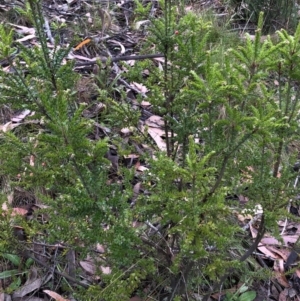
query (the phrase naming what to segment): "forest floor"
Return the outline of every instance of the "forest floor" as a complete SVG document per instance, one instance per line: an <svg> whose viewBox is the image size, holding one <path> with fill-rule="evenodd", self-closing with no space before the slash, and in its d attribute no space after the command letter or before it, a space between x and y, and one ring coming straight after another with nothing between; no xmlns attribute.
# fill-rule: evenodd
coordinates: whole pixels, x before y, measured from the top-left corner
<svg viewBox="0 0 300 301"><path fill-rule="evenodd" d="M164 59L161 53L153 53L150 48L148 53L141 47L147 39L147 28L151 18L159 18L162 12L157 1L143 1L142 6L150 5L148 10L137 9L134 1L116 1L113 5L108 1L95 2L76 0L44 0L42 4L49 45L53 50L56 38L61 47L73 46L66 60L75 60L74 68L81 76L76 86L80 103L89 103L98 96L93 75L97 75L99 71L98 59L104 64L109 60L112 65L112 73L108 75L106 85L110 86L116 78L118 83L125 87L127 96L132 102L133 110L141 109L141 122L148 128L148 132L156 149L164 151L166 147L163 137L162 119L153 112L150 103L146 100L147 89L143 84L135 82L127 82L122 75L125 70L123 62L127 62L126 69L134 65L137 60L153 59L159 68ZM251 297L243 292L256 291L255 301L269 300L300 300L300 273L296 264L298 255L294 250L287 248L278 248L279 243L273 236L265 237L252 258L264 267L268 266L273 273L266 282L259 280L248 285L237 282L236 286L211 296L211 300L225 300L225 294L230 295L230 301L252 301ZM35 32L23 3L16 1L12 5L9 0L0 5L0 18L14 29L16 41L27 47L31 47L38 44ZM36 301L49 300L49 296L56 300L67 300L51 291L41 297L38 287L41 284L37 281L27 285L23 284L18 288L19 294L0 294L0 300L19 300ZM186 12L192 10L200 13L207 9L220 18L229 14L230 8L221 1L207 0L193 3L185 7ZM134 165L136 170L142 173L147 168L139 161L138 146L137 151L121 159L112 148L107 158L112 162L113 168L117 169L120 162L130 167ZM3 131L11 130L20 124L26 122L26 117L31 113L26 111L16 112L2 110L1 127ZM31 196L22 191L15 191L14 200L14 210L16 214L28 215L34 204L29 200ZM287 245L294 245L298 240L300 233L298 224L286 221L279 224L283 233L281 237ZM92 139L99 139L115 131L126 141L131 129L112 129L99 124L98 128L93 135ZM93 118L106 108L99 102L84 112L85 117ZM92 278L95 266L87 261L82 261L77 265ZM242 225L249 227L251 233L255 238L256 230L254 224L248 223L247 216L238 216ZM10 73L12 67L3 59L0 65ZM287 277L285 273L290 266L294 268L293 274ZM133 187L134 193L139 194L140 182ZM0 286L4 290L9 283L3 280ZM137 96L144 98L140 105L135 100ZM143 300L134 295L129 301L136 301ZM247 31L251 32L255 26L248 24ZM235 196L239 202L245 201L242 196ZM46 271L45 263L36 261L37 265L41 264ZM238 28L244 26L236 23L235 27L238 33ZM298 215L298 208L294 208L294 213ZM16 7L20 8L23 12L17 11ZM5 267L2 267L3 278ZM109 269L102 271L109 273Z"/></svg>

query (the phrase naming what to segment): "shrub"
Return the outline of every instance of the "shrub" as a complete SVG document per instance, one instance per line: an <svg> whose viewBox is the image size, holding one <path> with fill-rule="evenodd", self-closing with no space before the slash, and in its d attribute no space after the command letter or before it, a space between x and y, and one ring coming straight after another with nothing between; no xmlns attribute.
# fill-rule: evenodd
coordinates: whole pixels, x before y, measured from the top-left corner
<svg viewBox="0 0 300 301"><path fill-rule="evenodd" d="M227 279L227 275L246 268L244 264L258 244L266 229L272 229L279 218L286 214L282 209L289 202L292 156L284 157L285 148L298 134L299 94L295 88L299 80L300 25L293 37L284 30L278 33L280 43L274 44L270 39L260 43L263 15L259 19L255 41L248 38L245 43L222 52L221 57L217 38L212 33L212 24L191 13L179 17L170 2L165 2L163 19L153 20L150 40L165 57L162 69L152 68L152 62L141 62L127 76L141 80L140 72L146 65L151 72L144 84L150 89L149 98L155 112L163 116L165 134L166 152L156 151L155 158L144 156L151 169L139 178L145 192L137 197L132 209L128 201L133 195L131 185L134 179L134 172L122 167L118 170L121 182L110 178L107 154L109 143L119 144L120 138L114 136L96 140L88 139L96 123L84 117L85 103L78 103L75 84L79 76L73 72L71 62L63 65L62 61L70 49L56 49L50 54L42 28L43 20L39 3L30 0L31 10L41 47L26 48L21 46L12 74L0 71L1 104L15 110L26 109L36 112L32 118L39 121L21 125L15 130L2 133L0 147L1 175L9 184L8 189L17 187L30 192L48 208L39 210L36 216L48 214L45 224L38 219L20 221L25 231L28 244L26 256L35 258L30 248L35 240L45 244L63 243L67 250L75 252L81 260L92 253L97 242L106 248L101 260L111 267L112 273L106 276L98 270L102 283L95 283L86 290L74 289L82 300L127 300L134 293L156 296L161 299L178 300L181 296L199 289L206 297ZM241 194L250 199L245 206L251 213L259 203L263 209L257 238L248 249L243 247L241 240L247 241L247 235L238 225L234 214L245 208L229 200L228 195ZM120 101L110 102L107 115L101 120L122 126L123 120L114 112L130 113L121 94ZM12 32L1 25L0 53L11 65L12 45ZM0 245L2 250L19 252L25 245L7 242ZM0 223L5 239L13 234L7 230L7 223ZM126 126L135 124L137 113L124 120ZM134 228L131 223L135 220L143 223L142 227ZM143 142L147 133L133 138ZM100 96L104 98L110 94L100 89ZM59 258L64 261L66 252L60 252ZM233 246L242 252L228 252ZM22 66L21 61L26 61L26 71ZM241 180L245 175L249 181Z"/></svg>

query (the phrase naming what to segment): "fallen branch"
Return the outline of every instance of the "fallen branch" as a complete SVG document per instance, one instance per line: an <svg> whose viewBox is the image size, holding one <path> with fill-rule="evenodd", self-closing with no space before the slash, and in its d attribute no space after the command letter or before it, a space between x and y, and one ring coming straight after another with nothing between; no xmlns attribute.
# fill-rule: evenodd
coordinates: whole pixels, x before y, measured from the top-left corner
<svg viewBox="0 0 300 301"><path fill-rule="evenodd" d="M165 56L162 54L145 54L147 55L125 56L118 56L109 58L107 57L96 57L91 60L92 61L76 63L75 66L76 67L93 65L97 63L97 61L106 62L109 60L112 62L123 61L135 60L139 60L155 58L160 58Z"/></svg>

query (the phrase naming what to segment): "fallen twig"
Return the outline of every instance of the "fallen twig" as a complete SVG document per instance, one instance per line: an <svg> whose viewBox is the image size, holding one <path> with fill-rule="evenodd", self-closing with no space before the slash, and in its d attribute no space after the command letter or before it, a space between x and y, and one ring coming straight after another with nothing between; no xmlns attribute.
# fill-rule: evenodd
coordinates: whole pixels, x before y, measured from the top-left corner
<svg viewBox="0 0 300 301"><path fill-rule="evenodd" d="M159 54L148 54L144 55L128 56L118 56L109 58L105 57L96 57L91 60L92 61L76 63L75 66L76 67L93 65L97 63L97 61L106 62L109 60L112 62L123 61L134 60L138 60L147 59L165 57L163 56L165 55L157 53Z"/></svg>

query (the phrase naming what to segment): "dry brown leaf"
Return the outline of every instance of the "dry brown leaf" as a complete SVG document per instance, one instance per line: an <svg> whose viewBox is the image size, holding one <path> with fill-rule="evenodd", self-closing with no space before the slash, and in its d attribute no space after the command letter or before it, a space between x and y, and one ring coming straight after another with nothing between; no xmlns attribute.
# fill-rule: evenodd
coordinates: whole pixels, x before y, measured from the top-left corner
<svg viewBox="0 0 300 301"><path fill-rule="evenodd" d="M289 246L294 244L298 241L299 237L300 236L296 234L294 235L282 235L282 239L284 240L285 245Z"/></svg>
<svg viewBox="0 0 300 301"><path fill-rule="evenodd" d="M153 58L153 60L157 61L159 63L164 63L165 62L165 58L161 57L157 58ZM161 70L163 70L163 68L160 64Z"/></svg>
<svg viewBox="0 0 300 301"><path fill-rule="evenodd" d="M8 209L7 203L5 202L1 205L3 206L1 206L3 211L7 211ZM9 204L11 204L10 202Z"/></svg>
<svg viewBox="0 0 300 301"><path fill-rule="evenodd" d="M286 229L298 228L296 229L300 228L298 227L300 226L298 222L288 222L288 224L286 220L281 220L277 222L278 226L283 227Z"/></svg>
<svg viewBox="0 0 300 301"><path fill-rule="evenodd" d="M90 261L80 261L80 265L83 269L86 272L90 275L92 276L95 275L96 271L96 267L94 263Z"/></svg>
<svg viewBox="0 0 300 301"><path fill-rule="evenodd" d="M162 117L157 115L154 115L150 116L146 121L145 119L145 124L149 126L150 127L163 128L164 126L164 121Z"/></svg>
<svg viewBox="0 0 300 301"><path fill-rule="evenodd" d="M142 73L144 76L149 76L150 74L150 73L149 69L144 69Z"/></svg>
<svg viewBox="0 0 300 301"><path fill-rule="evenodd" d="M252 238L256 238L258 231L254 226L253 223L254 222L250 223L249 222L250 233L251 231Z"/></svg>
<svg viewBox="0 0 300 301"><path fill-rule="evenodd" d="M136 30L139 30L141 26L150 24L152 22L149 20L140 20L142 21L137 21L134 26Z"/></svg>
<svg viewBox="0 0 300 301"><path fill-rule="evenodd" d="M100 266L100 268L102 272L102 273L106 275L111 274L111 268L110 267L106 267Z"/></svg>
<svg viewBox="0 0 300 301"><path fill-rule="evenodd" d="M142 101L141 104L142 107L147 107L151 106L151 103L147 101Z"/></svg>
<svg viewBox="0 0 300 301"><path fill-rule="evenodd" d="M245 215L237 213L236 214L236 215L239 221L244 222L248 220L248 221L252 219L252 216L250 215Z"/></svg>
<svg viewBox="0 0 300 301"><path fill-rule="evenodd" d="M290 250L286 249L279 249L273 246L268 246L267 248L274 253L278 255L286 262L291 252Z"/></svg>
<svg viewBox="0 0 300 301"><path fill-rule="evenodd" d="M36 35L34 34L30 34L32 35L28 35L22 38L16 40L16 42L22 42L32 39L36 38Z"/></svg>
<svg viewBox="0 0 300 301"><path fill-rule="evenodd" d="M288 299L287 300L288 295L288 291L289 290L285 289L279 294L279 298L278 301L287 301Z"/></svg>
<svg viewBox="0 0 300 301"><path fill-rule="evenodd" d="M10 121L15 122L20 122L27 116L31 113L31 111L27 109L25 110L24 110L10 119L12 120Z"/></svg>
<svg viewBox="0 0 300 301"><path fill-rule="evenodd" d="M130 82L130 86L134 88L138 91L144 94L148 92L149 91L146 87L146 86L143 85L136 82L132 82L131 84Z"/></svg>
<svg viewBox="0 0 300 301"><path fill-rule="evenodd" d="M97 252L101 253L105 253L105 247L102 245L98 243L97 242L96 248Z"/></svg>
<svg viewBox="0 0 300 301"><path fill-rule="evenodd" d="M135 184L133 188L133 193L132 202L135 202L139 195L140 189L142 184L143 183L139 182Z"/></svg>
<svg viewBox="0 0 300 301"><path fill-rule="evenodd" d="M149 126L148 131L149 134L156 143L158 147L161 151L165 151L167 150L166 143L162 137L160 136L161 132L160 129L156 128L150 128Z"/></svg>
<svg viewBox="0 0 300 301"><path fill-rule="evenodd" d="M124 135L122 136L128 136L132 134L133 133L133 129L131 128L125 128L121 129L120 133Z"/></svg>
<svg viewBox="0 0 300 301"><path fill-rule="evenodd" d="M137 161L134 166L134 167L137 172L138 169L141 165L140 161Z"/></svg>
<svg viewBox="0 0 300 301"><path fill-rule="evenodd" d="M19 28L14 30L20 34L27 34L34 35L35 33L35 28L32 28L24 26L14 24L10 23L7 23L13 27Z"/></svg>
<svg viewBox="0 0 300 301"><path fill-rule="evenodd" d="M283 259L277 259L276 261L275 259L274 266L275 276L278 282L283 286L287 288L291 286L286 278L284 270L284 263Z"/></svg>
<svg viewBox="0 0 300 301"><path fill-rule="evenodd" d="M147 167L143 166L139 166L135 169L138 171L143 172L149 170Z"/></svg>
<svg viewBox="0 0 300 301"><path fill-rule="evenodd" d="M286 280L286 276L282 273L278 272L275 272L275 277L279 284L282 285L282 286L287 288L290 287L290 286L287 279Z"/></svg>
<svg viewBox="0 0 300 301"><path fill-rule="evenodd" d="M282 238L284 242L284 245L287 246L292 245L290 244L295 244L299 238L299 235L283 235ZM283 244L275 238L273 237L264 237L263 239L262 237L261 243L267 245L273 245L280 246Z"/></svg>
<svg viewBox="0 0 300 301"><path fill-rule="evenodd" d="M94 276L96 274L96 270L97 270L96 264L88 260L84 260L86 261L80 261L81 268L82 267L85 271L86 273L92 276ZM111 268L109 267L100 266L100 270L101 270L103 274L110 274L111 272Z"/></svg>
<svg viewBox="0 0 300 301"><path fill-rule="evenodd" d="M16 207L18 208L13 208L11 214L11 216L21 215L23 216L27 214L28 212L29 211L23 208L20 208ZM5 211L1 214L4 216L7 214L4 212L9 210L9 209L5 201L2 205L2 210Z"/></svg>
<svg viewBox="0 0 300 301"><path fill-rule="evenodd" d="M66 299L64 298L60 295L53 291L47 290L43 290L43 292L44 292L49 295L49 296L57 301L69 301L69 299Z"/></svg>
<svg viewBox="0 0 300 301"><path fill-rule="evenodd" d="M27 214L28 212L29 211L23 208L13 208L11 216L21 215L23 216Z"/></svg>
<svg viewBox="0 0 300 301"><path fill-rule="evenodd" d="M243 195L238 195L239 202L243 204L247 203L249 200L249 198Z"/></svg>
<svg viewBox="0 0 300 301"><path fill-rule="evenodd" d="M72 51L68 54L67 58L70 59L85 60L83 61L95 62L101 58L98 57L90 58L83 56L72 53Z"/></svg>
<svg viewBox="0 0 300 301"><path fill-rule="evenodd" d="M7 296L3 293L0 293L0 301L5 301L6 297Z"/></svg>
<svg viewBox="0 0 300 301"><path fill-rule="evenodd" d="M8 65L8 66L2 68L2 70L6 73L10 73L13 71L10 71L14 69L10 66L12 65Z"/></svg>
<svg viewBox="0 0 300 301"><path fill-rule="evenodd" d="M273 296L275 300L278 300L279 296L279 292L283 291L282 290L278 285L278 287L272 283L270 286L270 292L272 296Z"/></svg>
<svg viewBox="0 0 300 301"><path fill-rule="evenodd" d="M43 283L43 279L42 278L38 278L34 280L30 280L24 284L25 285L16 290L13 294L13 298L21 298L34 291L40 288Z"/></svg>
<svg viewBox="0 0 300 301"><path fill-rule="evenodd" d="M135 65L136 61L137 60L128 60L124 62L126 63L126 65L132 66L131 67ZM128 72L128 70L125 66L124 64L122 67L122 70L124 70L124 72ZM135 56L133 53L132 56Z"/></svg>
<svg viewBox="0 0 300 301"><path fill-rule="evenodd" d="M275 246L281 245L279 241L273 237L263 237L261 241L262 244L267 245L277 245Z"/></svg>
<svg viewBox="0 0 300 301"><path fill-rule="evenodd" d="M284 260L282 259L277 259L274 263L274 270L278 272L283 273L285 272L284 265Z"/></svg>
<svg viewBox="0 0 300 301"><path fill-rule="evenodd" d="M156 127L148 127L151 129L155 132L157 132L155 133L161 137L165 137L165 131L163 129Z"/></svg>
<svg viewBox="0 0 300 301"><path fill-rule="evenodd" d="M275 259L280 259L280 257L275 253L274 253L265 246L264 246L261 244L258 245L258 250L265 255L270 258Z"/></svg>
<svg viewBox="0 0 300 301"><path fill-rule="evenodd" d="M295 272L295 273L299 279L300 277L300 269L297 269Z"/></svg>
<svg viewBox="0 0 300 301"><path fill-rule="evenodd" d="M0 131L7 132L15 128L21 124L19 123L13 123L10 121L5 124L3 125L0 125Z"/></svg>

